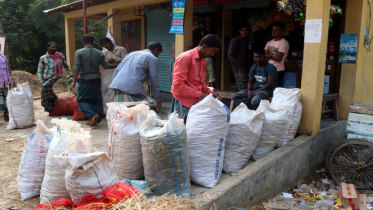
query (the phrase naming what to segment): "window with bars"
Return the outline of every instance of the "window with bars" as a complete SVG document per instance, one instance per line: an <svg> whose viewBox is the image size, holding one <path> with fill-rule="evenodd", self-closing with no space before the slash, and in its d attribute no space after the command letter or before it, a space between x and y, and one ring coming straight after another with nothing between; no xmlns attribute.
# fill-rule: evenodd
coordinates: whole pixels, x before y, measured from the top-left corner
<svg viewBox="0 0 373 210"><path fill-rule="evenodd" d="M122 41L122 46L126 48L128 52L137 51L137 50L141 50L141 19L137 19L135 20L125 21L121 23Z"/></svg>

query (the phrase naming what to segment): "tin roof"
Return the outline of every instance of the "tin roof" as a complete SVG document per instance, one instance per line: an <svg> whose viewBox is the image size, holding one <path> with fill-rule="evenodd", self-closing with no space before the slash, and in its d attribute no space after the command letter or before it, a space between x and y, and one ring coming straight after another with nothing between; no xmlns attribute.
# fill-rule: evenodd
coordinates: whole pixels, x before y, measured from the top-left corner
<svg viewBox="0 0 373 210"><path fill-rule="evenodd" d="M67 13L72 11L79 10L83 9L83 0L80 0L64 5L54 8L48 10L44 10L43 12L48 14L59 13ZM115 1L117 0L87 0L87 7L103 4Z"/></svg>

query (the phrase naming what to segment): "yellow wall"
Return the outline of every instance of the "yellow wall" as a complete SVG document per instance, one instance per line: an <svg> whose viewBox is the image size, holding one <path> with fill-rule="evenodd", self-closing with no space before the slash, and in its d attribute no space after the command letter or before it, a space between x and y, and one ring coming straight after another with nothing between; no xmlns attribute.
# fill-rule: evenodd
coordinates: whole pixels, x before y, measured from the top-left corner
<svg viewBox="0 0 373 210"><path fill-rule="evenodd" d="M364 46L364 35L365 27L369 25L368 21L369 19L369 9L367 1L363 1L347 0L345 34L358 34L358 40L357 59L356 64L342 64L342 71L340 87L339 106L339 115L341 119L348 119L349 107L352 103L356 103L360 101L373 101L373 83L369 82L373 79L372 65L373 65L373 52L367 52ZM372 25L369 32L370 36L373 37L373 32Z"/></svg>

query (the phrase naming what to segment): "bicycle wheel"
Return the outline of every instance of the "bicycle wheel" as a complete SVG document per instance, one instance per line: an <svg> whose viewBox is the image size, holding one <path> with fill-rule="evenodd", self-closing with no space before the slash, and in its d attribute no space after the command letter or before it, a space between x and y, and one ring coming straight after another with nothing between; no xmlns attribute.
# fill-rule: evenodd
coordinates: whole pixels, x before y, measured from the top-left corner
<svg viewBox="0 0 373 210"><path fill-rule="evenodd" d="M329 167L330 175L337 186L341 182L350 183L354 184L356 188L359 192L363 192L367 193L373 191L373 144L365 140L357 140L355 141L349 142L342 144L336 148L334 150L329 160Z"/></svg>
<svg viewBox="0 0 373 210"><path fill-rule="evenodd" d="M351 139L347 139L341 140L334 144L330 150L327 156L326 161L326 168L330 174L332 172L329 170L330 166L329 164L330 162L331 156L335 150L337 148L343 144L350 142L358 141L360 139L353 138L349 138Z"/></svg>

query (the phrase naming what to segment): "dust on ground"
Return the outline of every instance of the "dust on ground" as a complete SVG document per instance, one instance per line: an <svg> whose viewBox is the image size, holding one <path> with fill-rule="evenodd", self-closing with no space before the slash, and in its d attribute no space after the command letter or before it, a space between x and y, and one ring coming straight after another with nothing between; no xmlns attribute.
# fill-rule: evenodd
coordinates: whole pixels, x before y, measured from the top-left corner
<svg viewBox="0 0 373 210"><path fill-rule="evenodd" d="M16 71L12 71L12 77L16 84L21 84L28 81L33 94L33 97L40 97L41 93L41 84L39 79L37 75L34 75L25 71L15 70ZM63 93L68 91L68 87L66 83L66 75L65 75L57 81L53 86L53 87L55 94Z"/></svg>

